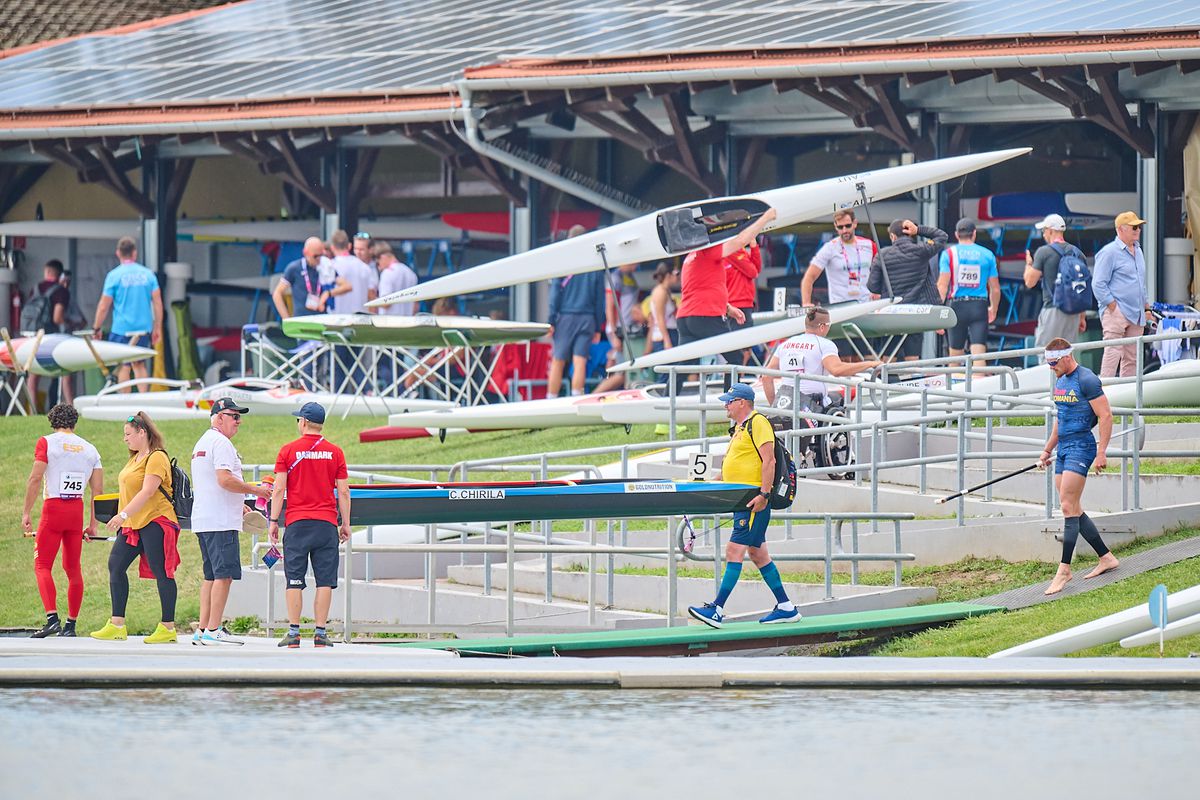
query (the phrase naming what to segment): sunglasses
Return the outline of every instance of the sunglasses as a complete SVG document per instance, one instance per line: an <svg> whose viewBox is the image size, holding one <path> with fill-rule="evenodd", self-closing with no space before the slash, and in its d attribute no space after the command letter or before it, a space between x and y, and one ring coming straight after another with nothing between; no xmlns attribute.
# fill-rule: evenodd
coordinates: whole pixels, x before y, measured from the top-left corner
<svg viewBox="0 0 1200 800"><path fill-rule="evenodd" d="M242 417L240 413L234 412L219 412L219 415L223 415L229 417L235 421L240 421Z"/></svg>
<svg viewBox="0 0 1200 800"><path fill-rule="evenodd" d="M845 224L835 224L835 229L840 230L848 230L853 229L856 225L856 223L849 223Z"/></svg>
<svg viewBox="0 0 1200 800"><path fill-rule="evenodd" d="M126 422L140 429L144 429L144 425L139 417L135 415L127 418Z"/></svg>
<svg viewBox="0 0 1200 800"><path fill-rule="evenodd" d="M354 237L356 239L360 239L369 240L372 236L366 232L357 232Z"/></svg>

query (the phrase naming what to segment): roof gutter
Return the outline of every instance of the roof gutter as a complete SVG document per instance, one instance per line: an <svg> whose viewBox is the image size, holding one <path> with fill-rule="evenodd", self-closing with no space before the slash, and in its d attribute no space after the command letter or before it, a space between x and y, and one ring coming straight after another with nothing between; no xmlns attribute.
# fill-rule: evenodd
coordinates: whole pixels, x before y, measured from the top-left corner
<svg viewBox="0 0 1200 800"><path fill-rule="evenodd" d="M610 212L624 220L640 216L643 212L588 188L563 176L487 143L480 136L476 112L471 103L471 93L466 81L458 81L457 86L461 99L462 118L464 122L465 136L459 135L475 152L572 196Z"/></svg>
<svg viewBox="0 0 1200 800"><path fill-rule="evenodd" d="M987 56L960 56L888 59L826 61L810 63L779 64L766 62L753 66L676 69L658 69L590 72L585 74L526 75L514 77L467 78L460 82L460 92L465 94L463 84L475 91L518 90L556 90L627 85L747 80L776 80L886 73L960 71L1073 66L1140 61L1158 62L1200 59L1200 47L1054 53L1033 53ZM588 67L583 69L603 69L603 67Z"/></svg>
<svg viewBox="0 0 1200 800"><path fill-rule="evenodd" d="M399 111L353 114L286 116L201 121L119 124L108 125L102 124L67 126L6 128L0 119L0 141L106 137L126 138L139 136L219 133L306 128L356 127L372 125L392 125L406 123L441 122L461 118L461 109L446 108L414 111Z"/></svg>

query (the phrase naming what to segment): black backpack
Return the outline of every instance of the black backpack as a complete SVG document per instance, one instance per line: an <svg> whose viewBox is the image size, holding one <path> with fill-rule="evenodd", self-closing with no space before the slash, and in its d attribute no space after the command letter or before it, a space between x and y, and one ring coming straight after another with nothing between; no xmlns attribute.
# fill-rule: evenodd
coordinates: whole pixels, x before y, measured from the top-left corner
<svg viewBox="0 0 1200 800"><path fill-rule="evenodd" d="M45 332L53 320L53 306L51 299L55 291L59 288L58 284L50 284L45 290L41 291L36 290L30 298L21 309L20 321L21 331L27 333L34 333L40 330Z"/></svg>
<svg viewBox="0 0 1200 800"><path fill-rule="evenodd" d="M189 477L183 469L177 465L177 459L171 458L170 463L173 494L168 494L161 484L158 488L163 495L172 505L178 520L182 521L190 518L193 506L193 492Z"/></svg>
<svg viewBox="0 0 1200 800"><path fill-rule="evenodd" d="M1094 309L1096 305L1091 284L1092 278L1091 272L1081 251L1073 245L1067 244L1065 252L1052 243L1051 247L1060 255L1057 275L1052 291L1052 302L1054 307L1067 314L1075 314Z"/></svg>
<svg viewBox="0 0 1200 800"><path fill-rule="evenodd" d="M797 470L794 460L786 447L777 435L774 440L775 472L771 493L768 504L771 509L777 510L790 508L794 502L797 491ZM751 422L755 416L763 416L757 412L747 419L743 425L757 454L761 457L753 437Z"/></svg>

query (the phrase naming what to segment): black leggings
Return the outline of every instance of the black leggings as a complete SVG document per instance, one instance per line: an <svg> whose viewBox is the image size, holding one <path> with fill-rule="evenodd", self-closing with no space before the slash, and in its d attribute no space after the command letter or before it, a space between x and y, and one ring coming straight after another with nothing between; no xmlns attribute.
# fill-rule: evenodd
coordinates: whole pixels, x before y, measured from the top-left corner
<svg viewBox="0 0 1200 800"><path fill-rule="evenodd" d="M730 325L725 317L705 316L690 316L676 319L680 345L730 332ZM729 364L742 366L743 352L739 350L721 354ZM731 384L731 376L728 372L723 375L723 389L728 390Z"/></svg>
<svg viewBox="0 0 1200 800"><path fill-rule="evenodd" d="M108 563L110 579L110 589L113 617L125 617L129 590L128 569L139 556L144 553L155 576L159 595L163 622L174 622L177 589L175 580L167 576L165 565L164 532L158 523L153 522L138 531L140 543L136 547L129 545L125 537L119 533L111 549Z"/></svg>

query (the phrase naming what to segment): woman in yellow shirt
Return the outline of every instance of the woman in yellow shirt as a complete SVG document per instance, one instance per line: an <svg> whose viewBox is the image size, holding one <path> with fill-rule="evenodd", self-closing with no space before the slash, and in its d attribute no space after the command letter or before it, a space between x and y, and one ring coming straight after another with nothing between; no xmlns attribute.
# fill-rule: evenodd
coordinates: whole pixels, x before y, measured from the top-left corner
<svg viewBox="0 0 1200 800"><path fill-rule="evenodd" d="M125 613L129 589L127 569L141 556L140 576L156 579L161 608L161 621L145 642L151 644L176 642L174 615L177 593L174 571L179 562L178 547L179 524L170 497L174 489L171 480L171 468L161 434L144 411L129 418L124 426L124 439L129 451L129 459L119 473L119 496L118 511L106 525L111 532L120 529L110 553L109 564L112 618L102 629L91 634L95 639L126 640Z"/></svg>

